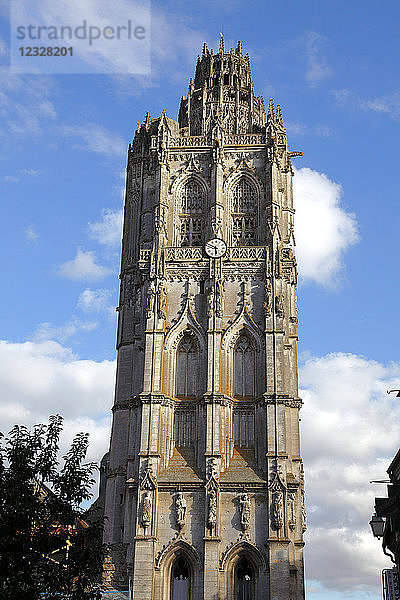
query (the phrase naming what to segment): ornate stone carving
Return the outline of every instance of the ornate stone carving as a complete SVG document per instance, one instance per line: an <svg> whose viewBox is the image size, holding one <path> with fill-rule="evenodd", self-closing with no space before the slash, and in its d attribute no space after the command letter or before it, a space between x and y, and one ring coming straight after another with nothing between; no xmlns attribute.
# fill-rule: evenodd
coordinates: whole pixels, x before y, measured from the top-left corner
<svg viewBox="0 0 400 600"><path fill-rule="evenodd" d="M302 527L302 531L305 532L307 528L306 517L305 501L304 496L304 490L301 490L301 513L302 521L301 519Z"/></svg>
<svg viewBox="0 0 400 600"><path fill-rule="evenodd" d="M166 319L167 301L167 287L165 281L162 281L159 286L158 297L158 315L160 319Z"/></svg>
<svg viewBox="0 0 400 600"><path fill-rule="evenodd" d="M213 528L216 524L217 516L217 494L215 489L211 488L208 495L208 520L207 518L208 526L209 528Z"/></svg>
<svg viewBox="0 0 400 600"><path fill-rule="evenodd" d="M238 261L247 260L256 260L260 261L266 258L266 248L264 247L251 246L247 247L241 246L237 246L235 247L230 247L228 250L228 256L229 260L240 260Z"/></svg>
<svg viewBox="0 0 400 600"><path fill-rule="evenodd" d="M150 527L152 520L152 496L150 491L146 491L142 496L142 506L141 523L144 528Z"/></svg>
<svg viewBox="0 0 400 600"><path fill-rule="evenodd" d="M182 529L185 524L186 516L187 504L183 493L178 491L175 497L175 503L176 521L178 528Z"/></svg>
<svg viewBox="0 0 400 600"><path fill-rule="evenodd" d="M272 494L271 514L272 520L272 524L275 530L279 530L283 525L283 493L282 489L278 488Z"/></svg>
<svg viewBox="0 0 400 600"><path fill-rule="evenodd" d="M151 317L153 312L154 306L154 301L156 294L155 284L154 280L151 280L148 290L147 294L146 303L146 317L149 318Z"/></svg>
<svg viewBox="0 0 400 600"><path fill-rule="evenodd" d="M271 282L267 281L265 285L264 298L264 302L263 306L264 308L264 312L266 316L270 316L272 309L272 300L273 296Z"/></svg>
<svg viewBox="0 0 400 600"><path fill-rule="evenodd" d="M139 258L140 261L147 262L150 260L151 250L149 249L140 249L140 253Z"/></svg>
<svg viewBox="0 0 400 600"><path fill-rule="evenodd" d="M225 145L232 145L236 146L247 145L262 145L266 143L266 139L264 135L248 134L227 134L224 139Z"/></svg>
<svg viewBox="0 0 400 600"><path fill-rule="evenodd" d="M197 261L203 259L203 252L201 247L192 247L189 246L185 247L166 247L166 259L169 261L186 261L188 260L193 261Z"/></svg>
<svg viewBox="0 0 400 600"><path fill-rule="evenodd" d="M207 480L214 479L216 482L219 478L219 468L218 461L217 459L213 457L208 460L206 472L207 476Z"/></svg>
<svg viewBox="0 0 400 600"><path fill-rule="evenodd" d="M248 529L250 522L250 501L249 497L247 493L243 492L241 495L239 500L240 504L241 525L244 532Z"/></svg>
<svg viewBox="0 0 400 600"><path fill-rule="evenodd" d="M289 528L293 531L295 530L296 526L295 500L295 498L296 492L289 492L288 495L288 522Z"/></svg>
<svg viewBox="0 0 400 600"><path fill-rule="evenodd" d="M223 296L224 286L222 281L218 279L216 282L215 287L216 291L215 298L215 304L216 316L220 318L223 316Z"/></svg>

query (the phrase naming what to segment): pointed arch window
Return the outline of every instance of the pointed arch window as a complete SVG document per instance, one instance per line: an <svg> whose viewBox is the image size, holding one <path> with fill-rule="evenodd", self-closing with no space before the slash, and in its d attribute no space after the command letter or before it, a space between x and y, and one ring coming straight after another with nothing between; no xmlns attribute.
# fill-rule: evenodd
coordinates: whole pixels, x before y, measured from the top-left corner
<svg viewBox="0 0 400 600"><path fill-rule="evenodd" d="M198 246L202 245L203 239L204 219L204 215L206 208L206 194L203 186L196 178L191 178L181 188L178 201L179 205L180 225L179 231L180 235L180 242L181 246Z"/></svg>
<svg viewBox="0 0 400 600"><path fill-rule="evenodd" d="M185 334L178 346L176 358L176 397L186 398L196 397L198 392L199 370L199 345L194 335L189 334Z"/></svg>
<svg viewBox="0 0 400 600"><path fill-rule="evenodd" d="M188 563L183 556L178 556L174 562L172 567L171 580L171 600L190 600L190 589L191 585L190 570Z"/></svg>
<svg viewBox="0 0 400 600"><path fill-rule="evenodd" d="M257 207L257 200L258 196L257 191L254 185L247 177L243 176L234 188L232 194L232 244L235 246L249 246L256 243Z"/></svg>
<svg viewBox="0 0 400 600"><path fill-rule="evenodd" d="M241 557L238 562L235 569L235 600L255 600L255 578L254 569L246 557Z"/></svg>
<svg viewBox="0 0 400 600"><path fill-rule="evenodd" d="M249 337L246 333L241 333L234 347L234 397L254 397L255 393L255 353L253 344Z"/></svg>

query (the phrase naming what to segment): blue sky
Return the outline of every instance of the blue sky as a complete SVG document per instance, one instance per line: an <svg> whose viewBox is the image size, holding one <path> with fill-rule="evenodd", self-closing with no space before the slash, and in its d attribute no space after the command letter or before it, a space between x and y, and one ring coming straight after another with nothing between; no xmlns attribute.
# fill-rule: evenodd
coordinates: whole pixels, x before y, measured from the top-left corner
<svg viewBox="0 0 400 600"><path fill-rule="evenodd" d="M397 158L400 119L399 36L400 6L398 2L347 1L227 2L152 2L151 72L144 76L117 74L22 74L8 68L9 8L3 5L0 47L0 168L1 204L0 237L2 264L0 326L0 383L4 400L0 410L0 430L18 421L31 424L58 410L66 416L66 436L83 427L92 432L92 457L102 454L108 445L115 352L115 307L118 302L120 220L127 144L147 111L157 117L165 107L168 115L176 119L181 94L185 94L204 40L216 49L222 27L228 49L240 39L250 56L256 93L281 104L291 149L305 152L296 162L295 191L300 282L299 287L301 388L305 403L302 420L308 506L306 567L310 582L308 595L312 600L344 598L379 599L379 569L388 564L367 528L375 495L385 491L368 483L371 478L382 478L399 445L399 408L385 390L400 383L398 242L399 222L399 184Z"/></svg>

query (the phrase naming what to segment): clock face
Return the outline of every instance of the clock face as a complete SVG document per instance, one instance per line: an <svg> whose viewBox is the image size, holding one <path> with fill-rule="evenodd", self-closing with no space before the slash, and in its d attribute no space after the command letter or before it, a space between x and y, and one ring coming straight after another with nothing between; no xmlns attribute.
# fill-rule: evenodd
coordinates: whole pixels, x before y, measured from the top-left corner
<svg viewBox="0 0 400 600"><path fill-rule="evenodd" d="M215 238L208 241L205 246L205 251L207 255L213 258L219 258L225 255L227 248L225 241L219 238Z"/></svg>

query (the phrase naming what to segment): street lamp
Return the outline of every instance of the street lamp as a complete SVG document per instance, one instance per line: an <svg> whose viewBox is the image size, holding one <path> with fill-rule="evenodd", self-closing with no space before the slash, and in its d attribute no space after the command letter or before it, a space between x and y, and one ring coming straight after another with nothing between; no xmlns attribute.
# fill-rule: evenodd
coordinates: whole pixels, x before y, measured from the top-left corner
<svg viewBox="0 0 400 600"><path fill-rule="evenodd" d="M385 522L382 517L380 517L375 514L371 517L371 521L369 523L370 526L374 537L378 538L378 539L383 537L384 533L385 526Z"/></svg>

